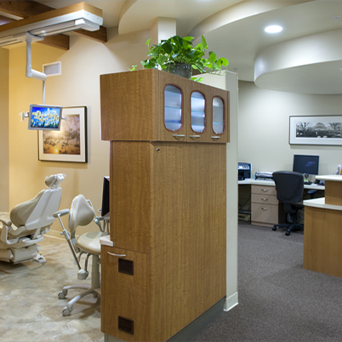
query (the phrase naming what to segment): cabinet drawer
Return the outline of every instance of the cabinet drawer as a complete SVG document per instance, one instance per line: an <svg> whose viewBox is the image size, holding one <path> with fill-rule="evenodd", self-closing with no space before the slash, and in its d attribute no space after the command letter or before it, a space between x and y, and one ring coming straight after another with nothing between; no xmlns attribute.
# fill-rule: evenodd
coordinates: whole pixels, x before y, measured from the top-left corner
<svg viewBox="0 0 342 342"><path fill-rule="evenodd" d="M150 334L149 327L149 255L106 246L101 246L101 328L102 332L118 337L123 340L128 341L149 341ZM125 255L125 257L117 255ZM114 253L115 255L108 253Z"/></svg>
<svg viewBox="0 0 342 342"><path fill-rule="evenodd" d="M271 204L255 203L252 202L252 205L251 220L256 222L270 224L274 224L278 223L278 205Z"/></svg>
<svg viewBox="0 0 342 342"><path fill-rule="evenodd" d="M260 194L275 195L276 197L276 190L275 186L270 186L256 185L252 185L252 193L256 194Z"/></svg>
<svg viewBox="0 0 342 342"><path fill-rule="evenodd" d="M273 204L277 205L278 203L277 197L273 195L256 194L252 194L252 202L257 203Z"/></svg>

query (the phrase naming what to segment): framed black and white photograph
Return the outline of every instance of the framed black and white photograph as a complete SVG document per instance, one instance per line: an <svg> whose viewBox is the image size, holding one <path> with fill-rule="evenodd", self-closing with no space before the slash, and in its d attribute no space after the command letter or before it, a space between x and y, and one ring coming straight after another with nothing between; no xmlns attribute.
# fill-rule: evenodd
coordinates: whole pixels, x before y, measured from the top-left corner
<svg viewBox="0 0 342 342"><path fill-rule="evenodd" d="M51 161L70 162L87 163L87 109L84 105L80 107L63 107L62 114L63 119L61 123L61 127L60 131L56 131L40 130L38 133L38 159L42 161Z"/></svg>
<svg viewBox="0 0 342 342"><path fill-rule="evenodd" d="M290 116L289 127L289 143L292 144L321 145L342 145L342 115L338 115L334 116Z"/></svg>

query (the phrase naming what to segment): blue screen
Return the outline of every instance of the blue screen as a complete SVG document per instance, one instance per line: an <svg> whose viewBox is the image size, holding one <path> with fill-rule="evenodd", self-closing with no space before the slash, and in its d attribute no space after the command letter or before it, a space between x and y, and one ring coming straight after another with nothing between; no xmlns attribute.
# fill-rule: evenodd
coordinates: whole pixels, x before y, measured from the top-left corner
<svg viewBox="0 0 342 342"><path fill-rule="evenodd" d="M293 164L293 170L294 172L298 172L304 174L314 175L318 175L319 163L319 156L315 155L294 155Z"/></svg>
<svg viewBox="0 0 342 342"><path fill-rule="evenodd" d="M35 129L56 130L60 130L60 123L61 117L62 107L50 106L35 105L31 105L30 109L29 122L29 129Z"/></svg>

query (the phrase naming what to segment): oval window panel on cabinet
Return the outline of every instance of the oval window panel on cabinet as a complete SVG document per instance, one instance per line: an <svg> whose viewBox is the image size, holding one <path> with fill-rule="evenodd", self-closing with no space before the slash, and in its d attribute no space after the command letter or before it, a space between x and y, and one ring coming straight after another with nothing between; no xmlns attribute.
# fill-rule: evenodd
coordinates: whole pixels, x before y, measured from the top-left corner
<svg viewBox="0 0 342 342"><path fill-rule="evenodd" d="M213 97L212 105L213 115L213 120L212 125L213 131L214 133L219 135L224 133L225 124L224 105L223 101L221 98L217 97Z"/></svg>
<svg viewBox="0 0 342 342"><path fill-rule="evenodd" d="M182 92L178 87L170 85L166 85L164 92L164 123L166 128L171 131L179 131L182 127Z"/></svg>
<svg viewBox="0 0 342 342"><path fill-rule="evenodd" d="M193 92L191 95L191 127L192 131L196 133L200 133L204 132L206 123L205 110L205 99L202 93L198 92Z"/></svg>

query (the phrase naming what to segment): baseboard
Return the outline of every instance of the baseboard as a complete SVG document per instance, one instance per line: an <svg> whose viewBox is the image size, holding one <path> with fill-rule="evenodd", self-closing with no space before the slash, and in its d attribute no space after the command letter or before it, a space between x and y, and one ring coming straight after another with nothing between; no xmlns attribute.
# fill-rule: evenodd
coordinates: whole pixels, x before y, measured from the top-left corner
<svg viewBox="0 0 342 342"><path fill-rule="evenodd" d="M224 311L228 311L232 309L236 306L238 305L238 292L235 293L228 297L226 297L224 305Z"/></svg>
<svg viewBox="0 0 342 342"><path fill-rule="evenodd" d="M48 233L43 236L46 237L58 238L57 239L65 240L63 236L62 234L61 236L61 231L53 230L51 229Z"/></svg>
<svg viewBox="0 0 342 342"><path fill-rule="evenodd" d="M180 341L184 342L189 341L195 336L203 330L212 322L220 316L223 312L225 298L224 298L214 305L205 312L191 323L169 339L168 338L167 342L173 342ZM123 342L122 340L104 333L104 342Z"/></svg>

